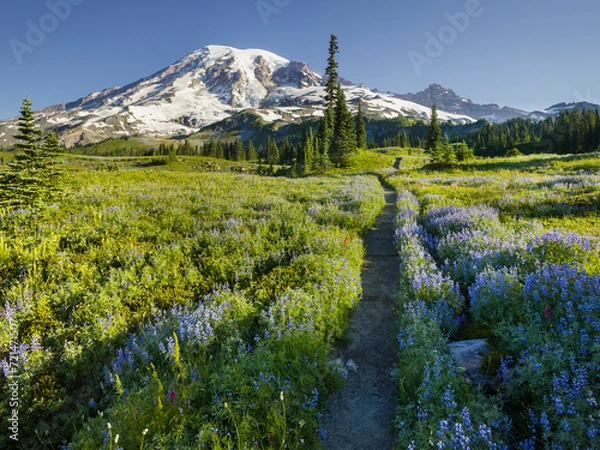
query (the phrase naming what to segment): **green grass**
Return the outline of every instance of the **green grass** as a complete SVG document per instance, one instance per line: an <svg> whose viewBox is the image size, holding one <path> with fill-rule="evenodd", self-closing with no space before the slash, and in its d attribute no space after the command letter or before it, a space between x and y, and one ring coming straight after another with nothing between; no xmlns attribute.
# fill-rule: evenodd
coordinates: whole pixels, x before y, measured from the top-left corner
<svg viewBox="0 0 600 450"><path fill-rule="evenodd" d="M551 174L564 173L597 172L600 168L600 153L590 153L592 154L572 155L556 155L546 154L532 155L509 158L496 158L476 159L460 166L461 170L466 173L471 172L482 172L492 174L498 174L498 172Z"/></svg>
<svg viewBox="0 0 600 450"><path fill-rule="evenodd" d="M108 157L99 155L140 150L150 143L133 140L118 140L91 147L91 155L64 154L68 188L65 201L42 210L0 211L0 297L15 307L21 341L29 345L36 336L46 351L31 351L23 393L23 448L44 445L51 449L72 438L78 448L110 448L102 442L108 421L126 448L139 448L144 439L164 448L197 448L199 435L214 448L236 448L238 436L250 446L255 438L264 449L301 439L316 448L317 409L325 397L306 406L315 388L324 395L338 384L325 358L333 340L345 331L352 308L359 295L363 250L360 235L373 224L382 206L382 190L374 177L355 176L362 173L378 173L399 189L409 189L421 200L435 194L458 206L485 204L499 209L504 222L537 220L549 229L557 228L600 237L600 186L593 183L600 167L600 154L570 156L540 155L494 159L475 159L452 170L427 170L428 157L419 149L389 148L359 151L350 169L336 170L327 176L298 179L236 175L232 171L254 172L258 165L195 157ZM215 339L198 345L181 338L179 356L158 351L159 344L168 345L176 327L170 318L156 319L175 307L197 308L200 303L216 310L227 304L226 313L214 324ZM117 349L126 348L131 336L139 338L139 347L150 352L152 362L135 353L136 368L112 369ZM0 354L6 357L9 341L5 316L0 317ZM399 156L403 160L399 172L390 168ZM144 324L152 324L157 334L145 333ZM7 394L0 409L5 415ZM265 339L280 332L281 339ZM100 406L89 407L91 398ZM99 375L105 365L109 373Z"/></svg>
<svg viewBox="0 0 600 450"><path fill-rule="evenodd" d="M93 156L116 157L139 156L151 151L152 148L157 148L161 141L155 139L131 137L131 138L112 139L99 143L81 147L76 147L68 151L71 153Z"/></svg>
<svg viewBox="0 0 600 450"><path fill-rule="evenodd" d="M362 233L373 225L383 205L382 189L375 177L330 177L294 179L215 173L198 173L192 168L202 160L194 158L165 166L136 168L130 159L109 161L117 166L115 173L81 167L68 173L65 200L40 210L0 210L0 298L15 311L13 321L18 324L20 342L28 345L37 340L44 349L28 351L28 361L19 366L21 376L21 448L58 448L66 439L79 449L112 448L117 433L124 448L140 448L144 440L163 448L196 449L203 439L213 448L232 448L238 440L249 447L257 440L261 448L304 440L311 449L317 446L318 411L327 393L340 383L326 357L335 338L345 332L352 309L360 297L360 273L363 262ZM9 355L9 315L0 315L0 359ZM8 393L5 381L0 384L0 416L8 414ZM179 314L197 326L183 335L175 318ZM113 442L102 442L110 422ZM7 433L0 435L0 447L9 445ZM119 359L118 348L131 357ZM79 157L78 163L98 160ZM173 332L179 332L176 351Z"/></svg>
<svg viewBox="0 0 600 450"><path fill-rule="evenodd" d="M400 188L412 190L421 200L429 195L441 196L451 203L460 206L483 204L497 208L505 220L516 218L539 221L547 228L558 228L593 236L599 236L600 210L600 187L598 183L597 175L600 171L600 153L581 155L533 155L510 158L476 159L450 170L433 171L424 169L403 171L391 178L393 184Z"/></svg>
<svg viewBox="0 0 600 450"><path fill-rule="evenodd" d="M344 169L331 169L331 173L345 174L371 172L392 169L396 158L402 158L402 162L400 167L400 171L410 171L422 168L427 163L428 159L422 150L418 149L392 147L390 148L381 148L365 150L359 150L356 155L351 158L351 167Z"/></svg>
<svg viewBox="0 0 600 450"><path fill-rule="evenodd" d="M1 152L0 153L0 167L1 167L12 160L14 156L13 152L3 151Z"/></svg>

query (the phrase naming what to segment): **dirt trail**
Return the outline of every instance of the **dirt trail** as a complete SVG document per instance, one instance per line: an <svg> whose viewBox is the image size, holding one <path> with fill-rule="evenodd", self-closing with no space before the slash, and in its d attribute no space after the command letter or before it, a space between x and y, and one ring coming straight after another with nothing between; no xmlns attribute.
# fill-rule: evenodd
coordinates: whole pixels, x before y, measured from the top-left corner
<svg viewBox="0 0 600 450"><path fill-rule="evenodd" d="M370 231L365 240L367 253L362 277L363 299L354 314L349 333L350 342L347 348L341 351L341 357L345 363L351 358L358 367L358 371L350 373L345 386L329 400L323 419L323 428L327 433L327 437L323 443L326 450L387 450L393 448L394 438L393 434L396 390L395 381L391 375L396 357L394 334L395 322L394 305L398 290L399 263L393 240L396 193L391 190L385 190L386 205L374 229Z"/></svg>

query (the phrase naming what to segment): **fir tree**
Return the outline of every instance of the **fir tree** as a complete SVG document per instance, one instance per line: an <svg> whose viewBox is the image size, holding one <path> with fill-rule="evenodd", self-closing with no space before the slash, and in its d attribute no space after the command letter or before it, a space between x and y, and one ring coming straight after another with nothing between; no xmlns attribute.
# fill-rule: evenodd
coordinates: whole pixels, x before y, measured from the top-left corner
<svg viewBox="0 0 600 450"><path fill-rule="evenodd" d="M205 144L205 156L212 158L216 158L217 154L217 145L215 141L210 141L207 146Z"/></svg>
<svg viewBox="0 0 600 450"><path fill-rule="evenodd" d="M443 144L443 163L451 167L456 165L456 159L457 159L454 148L450 143L448 138L449 137L445 136Z"/></svg>
<svg viewBox="0 0 600 450"><path fill-rule="evenodd" d="M312 138L313 158L311 168L312 172L321 172L320 168L321 160L321 156L319 152L320 144L318 135L313 135L312 130L311 131Z"/></svg>
<svg viewBox="0 0 600 450"><path fill-rule="evenodd" d="M258 157L255 147L252 140L248 140L247 151L247 161L255 161L259 158Z"/></svg>
<svg viewBox="0 0 600 450"><path fill-rule="evenodd" d="M244 148L243 143L240 139L237 139L234 143L233 157L235 161L241 162L246 160L246 152Z"/></svg>
<svg viewBox="0 0 600 450"><path fill-rule="evenodd" d="M216 153L215 157L218 159L225 159L224 148L223 144L221 141L217 141L216 146Z"/></svg>
<svg viewBox="0 0 600 450"><path fill-rule="evenodd" d="M333 131L334 117L333 108L328 107L323 118L320 120L317 135L317 139L318 145L316 149L317 158L315 162L315 170L319 173L326 173L329 167L330 161L329 157L330 147Z"/></svg>
<svg viewBox="0 0 600 450"><path fill-rule="evenodd" d="M56 132L52 132L46 137L45 141L40 150L41 158L45 158L48 162L42 174L45 179L45 186L50 197L55 197L59 195L62 190L62 171L57 169L55 159L64 149L60 144L58 136Z"/></svg>
<svg viewBox="0 0 600 450"><path fill-rule="evenodd" d="M366 128L361 106L359 103L358 112L356 118L356 141L358 149L367 149L367 139Z"/></svg>
<svg viewBox="0 0 600 450"><path fill-rule="evenodd" d="M443 144L439 143L434 149L430 150L429 151L431 158L431 160L433 164L442 164L444 163L445 151Z"/></svg>
<svg viewBox="0 0 600 450"><path fill-rule="evenodd" d="M303 125L303 137L300 149L297 160L297 164L296 173L301 174L306 174L311 172L313 168L314 148L314 137L311 129L304 124Z"/></svg>
<svg viewBox="0 0 600 450"><path fill-rule="evenodd" d="M295 156L295 151L294 146L290 143L289 138L285 137L281 146L280 157L280 163L284 165L293 165Z"/></svg>
<svg viewBox="0 0 600 450"><path fill-rule="evenodd" d="M331 150L331 160L340 167L349 167L351 156L356 152L356 138L354 132L354 120L348 109L344 92L340 84L338 85L335 115L335 126L333 134Z"/></svg>
<svg viewBox="0 0 600 450"><path fill-rule="evenodd" d="M474 153L472 149L468 147L468 146L465 141L463 141L458 148L456 152L457 160L460 161L466 161L474 157Z"/></svg>
<svg viewBox="0 0 600 450"><path fill-rule="evenodd" d="M327 106L333 106L335 103L339 77L338 70L338 64L336 58L336 54L339 53L339 49L337 37L332 33L330 37L328 63L325 74L327 80L326 89L326 96L325 98Z"/></svg>
<svg viewBox="0 0 600 450"><path fill-rule="evenodd" d="M426 150L434 153L441 144L442 143L441 136L441 132L440 125L438 120L437 109L436 105L434 104L431 109L431 124L429 130L427 142L426 146Z"/></svg>
<svg viewBox="0 0 600 450"><path fill-rule="evenodd" d="M266 158L266 160L267 164L271 165L271 166L278 163L279 159L279 150L274 140L272 140L269 136L267 139Z"/></svg>
<svg viewBox="0 0 600 450"><path fill-rule="evenodd" d="M336 105L336 95L338 91L339 76L338 71L339 66L335 57L339 52L339 47L337 37L331 33L328 54L328 64L325 72L326 84L326 108L324 118L319 122L319 126L314 145L314 159L313 168L319 173L323 173L327 172L330 162L330 156L333 146L333 138L336 121L334 106Z"/></svg>
<svg viewBox="0 0 600 450"><path fill-rule="evenodd" d="M9 171L0 178L0 203L7 205L37 205L52 198L60 189L58 178L59 174L55 167L55 157L61 149L56 135L52 132L43 146L39 146L42 134L35 126L34 114L31 102L27 97L23 102L18 123L18 134L14 136L16 140L14 160L8 164Z"/></svg>

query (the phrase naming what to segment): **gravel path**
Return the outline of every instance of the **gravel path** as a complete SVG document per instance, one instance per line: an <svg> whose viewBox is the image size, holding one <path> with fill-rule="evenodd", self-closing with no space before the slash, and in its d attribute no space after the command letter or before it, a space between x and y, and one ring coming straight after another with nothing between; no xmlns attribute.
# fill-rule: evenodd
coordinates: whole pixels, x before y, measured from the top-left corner
<svg viewBox="0 0 600 450"><path fill-rule="evenodd" d="M324 412L323 427L327 432L327 437L323 443L326 450L388 450L393 448L394 439L393 435L396 385L391 373L394 367L396 356L394 335L395 321L394 306L398 291L399 263L393 240L396 193L391 190L385 190L386 205L374 229L370 231L365 240L367 252L362 282L363 299L355 311L349 333L349 346L339 352L344 363L351 359L359 368L354 372L350 367L348 379L343 388L331 397Z"/></svg>

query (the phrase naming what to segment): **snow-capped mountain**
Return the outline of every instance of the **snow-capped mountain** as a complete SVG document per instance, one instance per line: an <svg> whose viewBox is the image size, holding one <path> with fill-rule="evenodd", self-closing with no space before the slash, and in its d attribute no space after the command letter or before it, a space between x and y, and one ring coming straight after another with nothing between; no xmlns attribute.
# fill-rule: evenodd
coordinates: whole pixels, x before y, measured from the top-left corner
<svg viewBox="0 0 600 450"><path fill-rule="evenodd" d="M536 111L532 112L527 117L535 121L539 120L543 120L549 117L557 117L560 113L565 111L570 110L577 108L581 111L588 109L595 110L600 110L600 105L593 104L588 102L579 102L577 103L560 103L552 106L544 110Z"/></svg>
<svg viewBox="0 0 600 450"><path fill-rule="evenodd" d="M534 121L543 120L549 117L557 117L562 111L578 108L581 110L588 109L597 110L600 106L588 102L570 103L560 103L543 110L531 112L505 106L501 107L496 104L490 104L482 105L474 103L470 100L459 96L451 89L446 88L438 84L431 84L428 88L415 94L391 94L397 97L426 106L430 106L435 103L438 108L451 113L465 115L477 119L484 119L490 122L502 123L515 118L523 118L530 119Z"/></svg>
<svg viewBox="0 0 600 450"><path fill-rule="evenodd" d="M123 87L116 87L93 93L76 101L50 107L37 112L36 117L38 124L45 130L54 129L58 131L63 142L68 146L91 143L111 138L137 135L158 137L189 135L242 111L252 109L268 122L279 121L285 123L299 121L304 117L322 117L325 94L322 77L303 62L291 61L267 51L254 49L241 50L223 46L208 46L187 55L172 65L150 76ZM427 119L430 113L429 107L371 90L364 86L349 85L344 87L352 110L360 104L365 114L383 118L391 118L400 116ZM16 119L0 122L0 144L9 144L16 129ZM474 119L464 114L445 113L440 107L439 118L444 121L450 120L456 123L471 123Z"/></svg>
<svg viewBox="0 0 600 450"><path fill-rule="evenodd" d="M438 84L431 84L428 88L415 94L410 93L396 96L403 99L427 106L434 104L440 109L456 114L466 115L475 119L484 119L490 122L500 123L515 118L524 118L528 116L528 112L509 107L501 107L496 104L490 104L482 105L474 103L469 99L458 96L452 89L448 89Z"/></svg>

